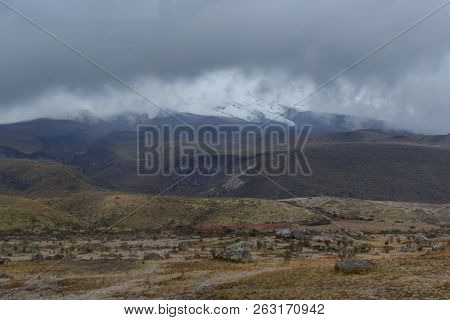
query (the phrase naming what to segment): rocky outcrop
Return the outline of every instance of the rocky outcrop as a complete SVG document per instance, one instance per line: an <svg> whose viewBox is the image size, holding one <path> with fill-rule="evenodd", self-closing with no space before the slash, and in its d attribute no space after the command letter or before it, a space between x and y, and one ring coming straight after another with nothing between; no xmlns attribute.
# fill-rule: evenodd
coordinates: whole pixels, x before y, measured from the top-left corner
<svg viewBox="0 0 450 320"><path fill-rule="evenodd" d="M355 274L364 273L372 271L375 267L375 265L371 262L367 260L351 259L347 259L349 260L344 260L336 262L335 269L337 271L351 274Z"/></svg>
<svg viewBox="0 0 450 320"><path fill-rule="evenodd" d="M243 241L238 243L230 245L226 247L219 252L213 252L213 258L227 261L236 262L246 262L244 263L252 262L251 244L245 241Z"/></svg>

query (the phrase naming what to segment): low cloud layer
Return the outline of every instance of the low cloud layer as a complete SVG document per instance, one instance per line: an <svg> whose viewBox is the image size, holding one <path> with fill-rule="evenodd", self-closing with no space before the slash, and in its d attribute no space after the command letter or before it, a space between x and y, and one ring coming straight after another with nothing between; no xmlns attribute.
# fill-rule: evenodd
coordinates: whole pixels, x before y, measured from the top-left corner
<svg viewBox="0 0 450 320"><path fill-rule="evenodd" d="M271 0L115 0L44 0L37 2L22 0L4 0L106 68L134 86L159 104L172 109L204 113L225 102L237 100L243 102L258 99L294 104L315 87L441 4L441 0L422 1L418 0L323 1ZM450 105L450 44L448 32L450 25L450 6L358 67L303 102L303 109L376 117L417 132L436 133L449 133ZM2 123L47 116L68 118L84 109L103 117L128 110L157 114L157 109L4 7L0 5L0 107L3 114Z"/></svg>

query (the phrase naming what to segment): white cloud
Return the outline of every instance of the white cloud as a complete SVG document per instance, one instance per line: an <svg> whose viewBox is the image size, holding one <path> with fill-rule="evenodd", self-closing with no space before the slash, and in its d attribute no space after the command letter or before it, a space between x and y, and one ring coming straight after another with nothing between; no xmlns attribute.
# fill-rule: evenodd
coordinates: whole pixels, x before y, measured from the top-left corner
<svg viewBox="0 0 450 320"><path fill-rule="evenodd" d="M424 66L420 66L389 88L376 80L356 87L353 82L343 78L323 89L305 101L301 109L308 110L372 117L387 121L401 128L405 128L412 131L437 134L449 132L450 108L450 57L443 61L437 70ZM213 108L219 105L230 102L236 102L252 104L257 99L265 103L277 102L287 105L291 105L315 88L312 81L305 79L293 79L282 72L244 72L238 69L209 72L195 78L180 78L166 81L156 78L145 77L133 83L138 90L162 107L181 112L217 115ZM106 86L95 94L87 94L81 91L76 93L61 88L47 92L34 101L18 105L7 109L2 118L2 122L10 122L41 117L66 118L79 114L80 110L86 110L100 117L105 118L126 111L146 112L151 116L157 115L160 110L129 90L121 87Z"/></svg>

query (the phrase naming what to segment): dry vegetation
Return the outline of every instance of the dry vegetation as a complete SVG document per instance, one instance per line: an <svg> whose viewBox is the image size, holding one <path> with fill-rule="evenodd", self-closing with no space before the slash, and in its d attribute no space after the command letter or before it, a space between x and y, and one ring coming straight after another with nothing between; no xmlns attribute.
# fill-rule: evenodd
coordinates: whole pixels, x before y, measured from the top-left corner
<svg viewBox="0 0 450 320"><path fill-rule="evenodd" d="M46 206L40 202L35 200L18 197L0 195L0 231L11 230L15 230L19 231L37 229L54 229L63 228L63 229L72 227L79 228L86 225L84 222L69 214Z"/></svg>
<svg viewBox="0 0 450 320"><path fill-rule="evenodd" d="M252 236L248 234L232 234L221 237L186 237L170 235L156 236L117 234L65 236L57 234L46 240L27 240L22 237L10 237L0 245L0 254L4 260L0 267L0 296L5 299L109 299L113 298L138 299L362 299L450 299L450 251L446 248L450 237L443 231L434 231L427 234L429 238L424 244L416 240L423 236L415 234L375 234L344 232L329 234L311 230L311 240L279 239L269 233ZM212 251L242 240L250 243L253 263L239 263L212 259ZM349 256L372 261L376 266L375 270L362 274L343 274L334 270L335 262ZM159 254L161 259L145 261L144 256L150 252ZM341 250L345 247L349 250L344 258ZM368 250L353 250L367 246Z"/></svg>
<svg viewBox="0 0 450 320"><path fill-rule="evenodd" d="M35 198L44 197L65 196L74 193L96 189L90 184L90 179L86 176L76 167L64 165L50 161L44 160L36 160L14 159L2 158L0 155L0 194L7 195L11 195Z"/></svg>
<svg viewBox="0 0 450 320"><path fill-rule="evenodd" d="M375 258L377 265L376 271L360 275L350 275L335 273L334 268L335 259L331 258L304 261L293 263L288 270L269 272L218 286L211 292L202 293L201 298L216 299L238 299L244 297L251 299L271 299L275 297L283 297L283 299L417 299L450 299L450 256L448 251L442 253L423 255L388 256Z"/></svg>
<svg viewBox="0 0 450 320"><path fill-rule="evenodd" d="M154 197L150 195L127 194L123 193L89 192L68 197L41 200L45 205L71 214L92 224L103 226L114 225L118 227L140 230L156 230L162 228L190 227L203 228L212 227L216 228L252 224L261 224L279 222L302 222L318 215L307 209L275 201L258 199L208 198L189 198L165 196L161 197Z"/></svg>
<svg viewBox="0 0 450 320"><path fill-rule="evenodd" d="M199 299L432 299L450 299L449 205L441 205L379 202L339 198L303 198L278 201L251 199L193 199L177 197L154 197L143 195L100 192L88 192L61 198L31 199L0 195L0 297L4 299ZM375 269L361 274L345 274L334 270L335 262L350 258L369 260L375 265ZM223 249L243 243L249 248L252 259L249 263L223 261ZM276 230L285 227L299 231L286 236Z"/></svg>

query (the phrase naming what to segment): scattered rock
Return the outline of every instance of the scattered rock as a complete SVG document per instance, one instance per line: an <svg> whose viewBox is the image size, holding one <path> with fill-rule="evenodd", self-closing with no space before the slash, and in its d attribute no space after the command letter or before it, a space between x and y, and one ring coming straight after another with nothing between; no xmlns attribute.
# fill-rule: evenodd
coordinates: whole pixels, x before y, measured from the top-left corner
<svg viewBox="0 0 450 320"><path fill-rule="evenodd" d="M12 277L6 274L2 273L0 275L0 280L4 280L4 279L8 280L13 278Z"/></svg>
<svg viewBox="0 0 450 320"><path fill-rule="evenodd" d="M311 239L314 241L320 242L331 243L335 240L333 237L325 235L317 235L319 236L315 236Z"/></svg>
<svg viewBox="0 0 450 320"><path fill-rule="evenodd" d="M419 245L424 245L428 244L430 240L426 237L423 235L416 235L415 238L415 242Z"/></svg>
<svg viewBox="0 0 450 320"><path fill-rule="evenodd" d="M145 253L144 256L144 260L163 260L163 258L160 254L153 252L151 253Z"/></svg>
<svg viewBox="0 0 450 320"><path fill-rule="evenodd" d="M312 238L310 234L307 232L299 230L296 230L292 231L292 238L293 238L297 240L310 240Z"/></svg>
<svg viewBox="0 0 450 320"><path fill-rule="evenodd" d="M442 244L438 243L437 244L433 244L432 246L432 250L436 252L442 251L444 250L444 246Z"/></svg>
<svg viewBox="0 0 450 320"><path fill-rule="evenodd" d="M133 252L134 253L130 253L129 256L130 259L138 259L139 257L139 255L137 253Z"/></svg>
<svg viewBox="0 0 450 320"><path fill-rule="evenodd" d="M387 245L385 245L384 247L383 245L382 252L386 254L387 254L391 252L393 248L391 246Z"/></svg>
<svg viewBox="0 0 450 320"><path fill-rule="evenodd" d="M406 253L410 253L415 252L415 249L414 248L405 246L406 247L402 247L400 250L401 252Z"/></svg>
<svg viewBox="0 0 450 320"><path fill-rule="evenodd" d="M62 232L57 231L53 231L51 234L52 239L57 240L55 241L60 241L64 239L64 236L60 233Z"/></svg>
<svg viewBox="0 0 450 320"><path fill-rule="evenodd" d="M58 254L55 255L46 257L45 260L62 260L64 257L64 255Z"/></svg>
<svg viewBox="0 0 450 320"><path fill-rule="evenodd" d="M373 248L372 244L368 243L362 243L362 244L358 246L358 251L361 253L369 253L372 249Z"/></svg>
<svg viewBox="0 0 450 320"><path fill-rule="evenodd" d="M323 252L327 250L327 246L318 244L319 245L313 245L312 248L317 252Z"/></svg>
<svg viewBox="0 0 450 320"><path fill-rule="evenodd" d="M184 242L180 242L178 245L178 251L180 252L187 251L188 249L188 247L186 243Z"/></svg>
<svg viewBox="0 0 450 320"><path fill-rule="evenodd" d="M363 273L371 271L375 268L374 264L367 260L351 259L347 260L344 260L336 262L335 269L337 271L346 273L353 274Z"/></svg>
<svg viewBox="0 0 450 320"><path fill-rule="evenodd" d="M42 261L44 260L44 256L42 254L38 253L34 254L33 254L31 258L31 261Z"/></svg>
<svg viewBox="0 0 450 320"><path fill-rule="evenodd" d="M106 258L113 259L117 259L119 260L123 258L123 255L121 253L115 252L109 252L106 256Z"/></svg>
<svg viewBox="0 0 450 320"><path fill-rule="evenodd" d="M361 240L364 236L365 235L361 232L350 232L349 231L348 236L354 239Z"/></svg>
<svg viewBox="0 0 450 320"><path fill-rule="evenodd" d="M253 247L255 247L258 249L275 249L273 248L277 245L276 244L273 240L264 238L265 239L259 239L254 242Z"/></svg>
<svg viewBox="0 0 450 320"><path fill-rule="evenodd" d="M276 230L276 236L277 238L290 239L292 238L292 234L291 230L287 229Z"/></svg>
<svg viewBox="0 0 450 320"><path fill-rule="evenodd" d="M228 261L237 262L252 262L251 245L247 242L243 241L238 243L230 245L225 248L220 252L215 254L214 258Z"/></svg>

